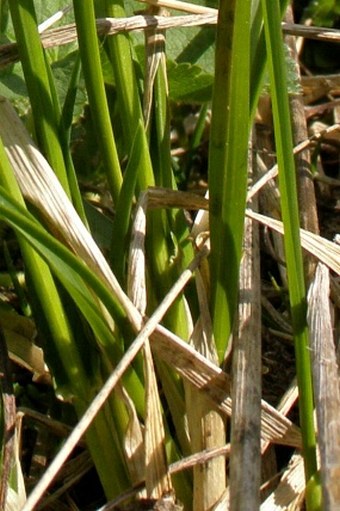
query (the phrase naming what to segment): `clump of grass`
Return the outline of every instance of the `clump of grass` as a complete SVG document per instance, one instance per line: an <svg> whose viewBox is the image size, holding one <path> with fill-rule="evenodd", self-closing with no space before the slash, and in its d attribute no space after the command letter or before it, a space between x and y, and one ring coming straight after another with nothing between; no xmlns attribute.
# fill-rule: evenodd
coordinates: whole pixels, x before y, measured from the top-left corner
<svg viewBox="0 0 340 511"><path fill-rule="evenodd" d="M218 10L208 163L209 201L190 193L177 192L171 149L171 106L165 57L164 33L148 26L145 41L158 37L158 43L144 51L156 66L151 83L153 93L144 95L150 109L143 108L143 93L150 85L147 65L141 85L132 39L124 32L98 39L96 14L122 18L126 7L123 2L81 0L72 2L79 48L64 105L60 106L52 69L40 41L34 1L9 2L9 6L31 107L35 144L7 100L0 101L0 145L0 218L15 230L24 262L31 305L56 394L72 404L79 422L23 507L27 511L34 508L83 435L108 501L118 499L133 488L132 497L160 503L167 494L174 508L204 510L226 505L230 490L230 509L259 507L259 466L261 453L271 442L302 448L308 509L320 509L320 491L331 502L334 494L326 495L327 475L319 480L313 414L313 380L310 362L306 296L302 258L302 245L338 272L339 251L316 236L300 231L295 167L288 99L287 66L280 26L287 2L221 1ZM283 413L260 400L260 346L261 335L258 249L255 219L283 233L290 316L295 348L301 431ZM81 79L80 65L104 171L105 188L109 191L115 215L109 221L99 212L99 229L109 225L108 254L105 258L89 232L94 227L87 217L71 155L70 123L75 105L74 89ZM269 75L278 170L282 223L247 210L248 183L252 164L252 126L266 66ZM115 85L115 111L111 108L104 66L108 66ZM208 107L204 104L194 137L203 134L202 124ZM183 210L201 210L190 226ZM9 488L23 501L25 492L9 481ZM226 445L228 416L231 420L231 445ZM247 468L249 452L257 459L253 466ZM225 470L225 455L230 456L230 473ZM247 285L250 289L254 304L247 303ZM17 456L12 471L22 472ZM235 375L229 372L231 349ZM254 326L255 347L248 325ZM205 222L203 210L209 208L209 220ZM123 129L111 121L118 117ZM189 465L193 472L182 470Z"/></svg>

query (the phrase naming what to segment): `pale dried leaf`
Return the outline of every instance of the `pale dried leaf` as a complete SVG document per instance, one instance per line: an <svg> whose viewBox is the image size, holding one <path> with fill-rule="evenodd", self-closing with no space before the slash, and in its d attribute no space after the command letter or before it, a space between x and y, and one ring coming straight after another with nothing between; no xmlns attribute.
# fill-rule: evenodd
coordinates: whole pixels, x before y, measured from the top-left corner
<svg viewBox="0 0 340 511"><path fill-rule="evenodd" d="M144 358L145 376L146 398L145 437L145 453L146 481L147 497L158 499L167 494L172 494L173 490L170 476L167 464L165 449L165 435L160 401L151 350L148 340L144 345Z"/></svg>
<svg viewBox="0 0 340 511"><path fill-rule="evenodd" d="M230 487L226 488L221 497L212 510L213 511L229 511L230 507Z"/></svg>
<svg viewBox="0 0 340 511"><path fill-rule="evenodd" d="M285 415L287 415L293 407L298 399L298 390L297 381L295 377L294 379L282 397L277 407L278 410Z"/></svg>
<svg viewBox="0 0 340 511"><path fill-rule="evenodd" d="M317 258L335 272L339 275L340 273L340 246L316 234L300 229L301 245L305 249L312 255ZM284 233L283 223L279 221L254 212L248 209L246 214L250 217L282 234Z"/></svg>
<svg viewBox="0 0 340 511"><path fill-rule="evenodd" d="M300 229L301 243L303 248L305 249L339 275L340 273L340 246L316 234ZM168 205L165 198L164 200L165 207L180 207L188 209L201 209L208 210L209 202L206 198L196 197L191 203L189 194L187 198L185 192L178 193L173 191L172 199ZM246 215L282 234L284 231L282 222L261 214L255 212L247 208ZM160 201L160 191L152 189L149 190L150 196L150 202L152 202L152 197L157 195L157 201ZM274 168L275 172L267 171L271 178L277 176L277 168ZM257 188L253 193L247 195L249 200L258 190ZM206 216L205 225L208 226L208 216ZM266 182L266 180L261 183L260 189ZM300 144L302 150L305 146ZM177 202L174 195L177 194ZM164 195L164 188L161 193Z"/></svg>
<svg viewBox="0 0 340 511"><path fill-rule="evenodd" d="M0 315L0 325L5 336L10 358L23 367L33 373L33 379L44 383L52 382L44 359L43 350L34 343L34 338L36 335L36 329L33 321L12 311L1 310Z"/></svg>
<svg viewBox="0 0 340 511"><path fill-rule="evenodd" d="M205 232L209 230L209 215L208 211L204 211L203 209L199 209L199 210L195 218L195 220L191 230L191 235L195 241L201 232ZM209 191L207 191L205 195L205 203L208 204L209 196ZM202 208L202 204L198 207Z"/></svg>
<svg viewBox="0 0 340 511"><path fill-rule="evenodd" d="M195 453L212 449L217 449L226 443L225 419L212 406L211 401L191 384L187 382L185 386L186 396L186 404L192 451ZM196 511L204 511L212 508L220 498L226 486L226 478L225 461L224 456L219 456L198 465L194 466L193 499L193 506ZM191 340L195 347L209 359L217 363L217 355L213 347L211 325L207 313L203 308L203 315L208 322L205 325L202 317L196 324ZM196 272L196 281L200 283L199 272ZM202 284L198 285L198 290L201 286L201 293L205 291ZM201 295L201 301L204 299Z"/></svg>
<svg viewBox="0 0 340 511"><path fill-rule="evenodd" d="M302 456L298 454L293 455L287 468L282 477L278 486L275 490L265 501L260 508L261 511L286 511L289 509L297 509L296 504L301 503L301 499L304 493L305 487L305 483L304 464Z"/></svg>
<svg viewBox="0 0 340 511"><path fill-rule="evenodd" d="M119 393L125 404L129 418L128 425L125 432L124 443L123 447L127 463L127 467L130 475L132 485L140 483L145 477L144 439L141 426L134 403L122 385L118 385ZM140 496L145 496L143 492L140 492Z"/></svg>
<svg viewBox="0 0 340 511"><path fill-rule="evenodd" d="M7 497L5 511L17 511L21 510L26 500L26 492L24 479L21 466L19 453L20 447L20 442L17 428L15 428L14 433L14 445L10 478L9 485L7 491Z"/></svg>
<svg viewBox="0 0 340 511"><path fill-rule="evenodd" d="M23 367L32 373L33 373L33 381L38 381L41 383L51 383L51 376L45 363L43 350L28 339L10 330L4 329L4 333L9 352L9 357L19 365Z"/></svg>
<svg viewBox="0 0 340 511"><path fill-rule="evenodd" d="M146 281L145 254L146 219L146 212L148 199L146 191L140 195L136 208L135 216L132 228L131 238L129 252L127 285L128 291L128 295L132 302L142 315L144 316L147 304Z"/></svg>
<svg viewBox="0 0 340 511"><path fill-rule="evenodd" d="M188 419L191 441L192 451L197 452L222 447L226 441L226 427L225 420L216 410L212 409L211 402L194 387L187 383L185 387ZM205 511L212 508L220 498L225 489L226 483L225 457L221 456L194 467L193 504L194 509ZM213 331L208 302L207 293L209 289L209 275L205 268L208 263L206 259L202 259L200 267L196 271L195 277L200 315L191 337L191 342L196 350L214 363L218 365L218 358L213 337ZM194 226L198 226L200 222L199 214L196 218Z"/></svg>
<svg viewBox="0 0 340 511"><path fill-rule="evenodd" d="M80 257L84 260L91 270L103 280L119 301L133 324L140 330L143 319L121 288L102 253L94 241L91 235L82 222L53 171L45 159L33 143L20 119L9 102L4 98L0 98L0 134L9 160L12 165L19 186L26 200L32 203L43 215L51 230L59 239L63 241Z"/></svg>

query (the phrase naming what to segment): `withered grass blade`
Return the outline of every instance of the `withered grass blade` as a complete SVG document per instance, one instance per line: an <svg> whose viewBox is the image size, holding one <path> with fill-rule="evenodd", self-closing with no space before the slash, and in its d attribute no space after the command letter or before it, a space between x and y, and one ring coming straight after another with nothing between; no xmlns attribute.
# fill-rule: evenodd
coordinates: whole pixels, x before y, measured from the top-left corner
<svg viewBox="0 0 340 511"><path fill-rule="evenodd" d="M180 374L208 396L218 409L231 416L230 380L229 376L220 368L211 362L182 340L161 326L158 326L153 335L151 344L153 351L166 362L169 364ZM299 428L283 415L265 401L262 400L261 431L261 439L277 443L299 447L301 447L301 438Z"/></svg>
<svg viewBox="0 0 340 511"><path fill-rule="evenodd" d="M190 383L186 382L185 388L188 420L192 450L194 453L223 447L226 442L226 419L214 407L209 399ZM193 487L193 508L198 511L204 511L211 508L217 503L224 491L226 486L225 460L223 456L217 456L201 464L194 466L193 474L194 478ZM201 266L207 263L203 259L201 265L196 271L195 278L199 304L200 316L196 324L191 338L191 342L197 351L216 364L218 363L216 350L213 340L212 327L207 298L207 288L208 284L201 275Z"/></svg>
<svg viewBox="0 0 340 511"><path fill-rule="evenodd" d="M315 257L318 259L339 275L340 273L340 246L320 236L310 232L305 231L304 229L300 229L301 243L302 247ZM284 231L282 222L276 220L254 212L248 209L246 214L252 218L282 234Z"/></svg>
<svg viewBox="0 0 340 511"><path fill-rule="evenodd" d="M171 478L168 467L165 449L165 436L162 413L154 365L151 351L149 341L146 341L143 348L145 375L146 397L145 441L145 460L146 474L145 472L147 496L150 498L160 499L165 495L169 495L173 493L173 488Z"/></svg>

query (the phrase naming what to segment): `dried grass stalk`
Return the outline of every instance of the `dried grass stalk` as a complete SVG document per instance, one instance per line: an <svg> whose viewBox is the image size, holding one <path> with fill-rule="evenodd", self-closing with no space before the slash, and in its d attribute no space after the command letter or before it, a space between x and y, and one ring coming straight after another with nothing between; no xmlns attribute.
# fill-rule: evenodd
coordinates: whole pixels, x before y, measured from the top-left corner
<svg viewBox="0 0 340 511"><path fill-rule="evenodd" d="M340 273L340 246L316 234L300 229L301 245L305 249L339 275ZM282 222L276 220L254 212L250 210L247 210L246 215L252 218L282 234L284 233L283 225Z"/></svg>
<svg viewBox="0 0 340 511"><path fill-rule="evenodd" d="M120 397L123 401L129 417L128 424L124 436L123 449L127 464L132 485L136 485L145 478L145 467L144 444L144 438L142 429L139 418L137 414L136 408L131 398L122 385L118 384L117 388ZM146 491L139 491L139 497L146 497Z"/></svg>
<svg viewBox="0 0 340 511"><path fill-rule="evenodd" d="M298 153L295 158L297 173L297 177L298 197L301 227L308 231L319 234L319 230L316 201L314 186L312 175L310 168L310 156L309 147L303 151ZM302 92L289 95L289 99L292 121L293 137L294 147L308 138L307 123L304 108L304 102ZM286 35L285 40L289 48L290 54L294 62L294 73L301 84L301 76L298 55L295 42L295 37ZM304 268L307 281L309 283L315 271L316 263L310 254L304 253ZM292 8L290 5L287 10L285 19L289 22L293 22L293 15Z"/></svg>
<svg viewBox="0 0 340 511"><path fill-rule="evenodd" d="M310 331L310 345L312 358L314 391L318 431L318 443L320 451L320 464L323 499L323 510L328 511L340 508L340 489L339 485L340 471L340 393L338 371L333 334L329 295L330 284L329 279L329 271L327 267L319 263L316 272L314 280L310 287L308 295L308 319Z"/></svg>
<svg viewBox="0 0 340 511"><path fill-rule="evenodd" d="M340 275L340 246L316 234L300 229L301 243L303 248L308 251L336 273ZM164 201L165 207L182 207L188 209L201 209L208 210L209 206L209 200L202 197L196 196L191 200L193 194L188 194L181 192L172 191L169 201L166 197L167 193L167 189L153 189L149 189L151 205L158 208L161 203L161 197L164 197ZM282 222L272 218L255 212L248 208L245 213L248 217L252 218L278 232L283 235L283 226ZM266 173L265 179L260 179L261 183L256 183L248 195L248 201L252 198L267 181L277 175L277 168L275 167ZM204 210L204 225L208 226L208 213ZM333 125L332 131L339 129L339 125ZM305 143L299 144L300 149L305 147Z"/></svg>
<svg viewBox="0 0 340 511"><path fill-rule="evenodd" d="M218 13L217 9L209 8L185 2L180 2L165 0L166 1L148 2L162 6L191 13L186 15L169 17L163 16L146 16L139 15L126 18L103 18L96 20L98 36L112 35L121 32L136 30L144 30L150 28L166 29L178 27L183 27L213 25L217 24L217 17ZM338 42L340 38L339 30L333 29L327 29L320 27L310 27L302 25L283 23L282 26L284 33L301 36L305 38L334 42ZM77 40L77 34L75 24L71 24L42 32L41 39L42 43L45 48L49 48L72 43ZM16 43L8 43L0 46L0 68L19 60L18 52ZM335 87L339 90L337 78L334 74ZM328 85L325 94L330 92ZM334 86L330 87L334 90Z"/></svg>
<svg viewBox="0 0 340 511"><path fill-rule="evenodd" d="M128 295L132 302L142 315L144 315L146 310L147 304L146 279L145 256L146 217L146 211L148 200L147 193L142 193L140 196L136 207L132 230L129 250L127 284Z"/></svg>
<svg viewBox="0 0 340 511"><path fill-rule="evenodd" d="M235 511L242 509L258 509L260 502L261 455L260 451L261 401L261 318L259 240L258 226L251 219L245 218L245 225L243 255L240 270L240 291L238 313L238 325L237 332L233 341L233 375L232 400L233 404L232 419L230 477L230 510Z"/></svg>

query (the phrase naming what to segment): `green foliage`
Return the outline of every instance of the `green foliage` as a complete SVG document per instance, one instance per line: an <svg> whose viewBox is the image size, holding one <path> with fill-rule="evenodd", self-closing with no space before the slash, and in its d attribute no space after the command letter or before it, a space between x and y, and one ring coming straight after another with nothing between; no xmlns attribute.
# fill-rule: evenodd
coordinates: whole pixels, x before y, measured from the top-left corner
<svg viewBox="0 0 340 511"><path fill-rule="evenodd" d="M311 0L308 6L305 11L305 16L313 19L314 25L328 27L332 27L339 21L340 11L340 5L338 0Z"/></svg>

